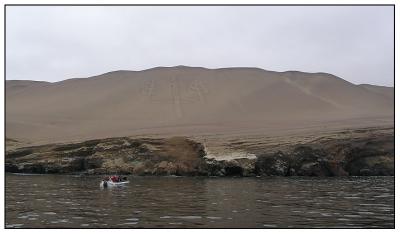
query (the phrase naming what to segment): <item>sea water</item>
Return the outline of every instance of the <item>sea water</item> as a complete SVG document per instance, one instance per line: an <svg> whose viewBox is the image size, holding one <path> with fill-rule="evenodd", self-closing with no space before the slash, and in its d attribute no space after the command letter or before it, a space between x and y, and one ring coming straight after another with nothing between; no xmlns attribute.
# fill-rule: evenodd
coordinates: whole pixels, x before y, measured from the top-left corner
<svg viewBox="0 0 400 234"><path fill-rule="evenodd" d="M99 185L102 176L41 175L10 174L6 173L5 200L6 228L394 228L394 177L333 177L327 178L305 177L214 178L204 177L129 177L130 183L126 186L101 189Z"/></svg>

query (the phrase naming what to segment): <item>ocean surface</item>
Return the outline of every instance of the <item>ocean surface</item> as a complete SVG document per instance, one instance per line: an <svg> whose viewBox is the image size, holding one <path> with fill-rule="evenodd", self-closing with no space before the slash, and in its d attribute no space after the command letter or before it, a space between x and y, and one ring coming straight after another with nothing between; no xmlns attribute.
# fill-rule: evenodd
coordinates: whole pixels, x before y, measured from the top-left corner
<svg viewBox="0 0 400 234"><path fill-rule="evenodd" d="M5 199L6 228L394 228L394 177L348 177L338 178L282 177L240 178L176 177L128 177L131 183L127 186L102 189L98 186L102 176L86 176L6 174Z"/></svg>

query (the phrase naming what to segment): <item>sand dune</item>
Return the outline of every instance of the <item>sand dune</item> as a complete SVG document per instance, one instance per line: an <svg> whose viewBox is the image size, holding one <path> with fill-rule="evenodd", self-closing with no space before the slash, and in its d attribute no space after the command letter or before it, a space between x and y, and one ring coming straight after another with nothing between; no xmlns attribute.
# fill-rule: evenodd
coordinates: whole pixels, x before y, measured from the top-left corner
<svg viewBox="0 0 400 234"><path fill-rule="evenodd" d="M394 107L394 88L366 85L355 85L331 74L321 73L307 73L294 71L282 72L275 72L254 68L233 68L213 69L179 66L177 67L160 67L142 71L116 71L84 79L71 79L54 83L31 81L6 81L6 137L29 142L47 142L145 134L186 134L190 135L203 134L254 132L277 132L296 128L363 125L376 125L393 123Z"/></svg>

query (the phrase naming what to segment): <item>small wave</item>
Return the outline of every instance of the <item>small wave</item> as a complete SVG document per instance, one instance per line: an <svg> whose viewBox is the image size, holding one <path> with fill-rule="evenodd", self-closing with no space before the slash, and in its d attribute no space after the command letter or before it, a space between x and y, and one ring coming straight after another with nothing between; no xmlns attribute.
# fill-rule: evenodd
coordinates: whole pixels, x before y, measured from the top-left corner
<svg viewBox="0 0 400 234"><path fill-rule="evenodd" d="M392 197L395 195L389 194L384 194L380 195L374 196L374 198L381 198Z"/></svg>
<svg viewBox="0 0 400 234"><path fill-rule="evenodd" d="M268 203L270 201L260 200L255 200L258 202Z"/></svg>
<svg viewBox="0 0 400 234"><path fill-rule="evenodd" d="M365 206L389 206L385 204L368 203L363 203L358 205Z"/></svg>
<svg viewBox="0 0 400 234"><path fill-rule="evenodd" d="M320 212L316 211L310 211L306 213L310 214L318 214Z"/></svg>
<svg viewBox="0 0 400 234"><path fill-rule="evenodd" d="M177 216L177 218L186 219L200 219L203 217L199 216Z"/></svg>
<svg viewBox="0 0 400 234"><path fill-rule="evenodd" d="M278 225L270 224L265 224L262 226L272 228L276 228L277 226Z"/></svg>
<svg viewBox="0 0 400 234"><path fill-rule="evenodd" d="M18 228L23 226L25 224L10 224L5 226L8 228Z"/></svg>
<svg viewBox="0 0 400 234"><path fill-rule="evenodd" d="M327 213L321 213L322 216L328 217L333 216L331 214Z"/></svg>
<svg viewBox="0 0 400 234"><path fill-rule="evenodd" d="M223 218L221 217L219 217L209 216L205 218L210 219L216 220L221 219Z"/></svg>
<svg viewBox="0 0 400 234"><path fill-rule="evenodd" d="M10 174L21 176L44 176L48 174L38 174L24 173L12 173Z"/></svg>
<svg viewBox="0 0 400 234"><path fill-rule="evenodd" d="M45 212L42 214L49 215L56 215L56 213L54 212Z"/></svg>
<svg viewBox="0 0 400 234"><path fill-rule="evenodd" d="M126 223L118 224L118 226L131 225L135 225L139 222L130 222Z"/></svg>
<svg viewBox="0 0 400 234"><path fill-rule="evenodd" d="M362 216L358 215L343 215L344 217L353 218L359 218Z"/></svg>
<svg viewBox="0 0 400 234"><path fill-rule="evenodd" d="M371 215L376 214L374 212L362 211L358 212L357 213L364 215Z"/></svg>

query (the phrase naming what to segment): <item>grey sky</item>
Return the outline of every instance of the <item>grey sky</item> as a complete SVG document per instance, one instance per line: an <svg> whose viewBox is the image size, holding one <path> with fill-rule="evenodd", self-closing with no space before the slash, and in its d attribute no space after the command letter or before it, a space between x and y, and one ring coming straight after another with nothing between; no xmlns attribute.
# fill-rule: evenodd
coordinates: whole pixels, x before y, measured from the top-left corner
<svg viewBox="0 0 400 234"><path fill-rule="evenodd" d="M256 67L276 71L297 70L311 72L326 72L334 74L356 84L363 83L392 86L394 82L393 7L389 6L303 6L297 7L293 6L211 7L207 6L195 7L151 7L145 6L93 7L48 7L22 7L8 6L6 14L6 59L7 79L19 79L57 81L77 77L87 77L115 70L141 70L157 66L173 66L177 65L200 66L211 68L226 67Z"/></svg>

